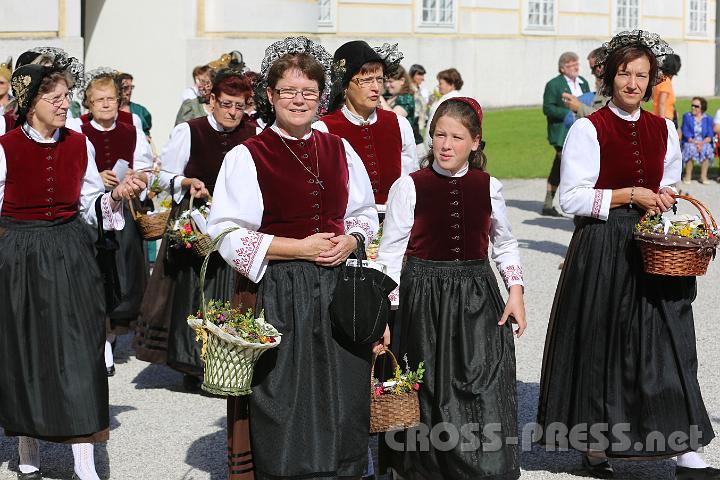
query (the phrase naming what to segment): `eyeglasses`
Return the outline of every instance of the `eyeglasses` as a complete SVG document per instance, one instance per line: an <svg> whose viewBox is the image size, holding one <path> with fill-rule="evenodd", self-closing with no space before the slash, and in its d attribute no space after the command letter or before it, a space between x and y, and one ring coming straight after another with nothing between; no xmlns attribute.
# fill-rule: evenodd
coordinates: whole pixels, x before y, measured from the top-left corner
<svg viewBox="0 0 720 480"><path fill-rule="evenodd" d="M240 102L224 101L217 101L217 105L222 109L227 110L229 110L234 106L236 110L241 111L242 111L246 108L245 104Z"/></svg>
<svg viewBox="0 0 720 480"><path fill-rule="evenodd" d="M99 98L91 100L90 103L94 105L102 104L106 103L110 105L115 104L119 101L117 97L102 97L104 98Z"/></svg>
<svg viewBox="0 0 720 480"><path fill-rule="evenodd" d="M599 64L595 64L590 66L591 72L593 72L593 73L601 68L601 65Z"/></svg>
<svg viewBox="0 0 720 480"><path fill-rule="evenodd" d="M318 100L320 95L318 91L310 89L304 90L298 90L290 88L283 88L281 89L274 89L281 99L294 99L300 93L305 100Z"/></svg>
<svg viewBox="0 0 720 480"><path fill-rule="evenodd" d="M133 91L135 87L134 85L125 85L121 87L122 91Z"/></svg>
<svg viewBox="0 0 720 480"><path fill-rule="evenodd" d="M691 104L691 107L694 108L701 108L701 105L693 104Z"/></svg>
<svg viewBox="0 0 720 480"><path fill-rule="evenodd" d="M63 95L51 98L41 97L39 98L51 104L57 108L61 107L66 100L69 104L72 100L72 92L68 92Z"/></svg>
<svg viewBox="0 0 720 480"><path fill-rule="evenodd" d="M385 76L378 77L370 77L356 78L350 79L360 87L368 87L374 84L377 84L381 86L388 80Z"/></svg>
<svg viewBox="0 0 720 480"><path fill-rule="evenodd" d="M196 79L196 84L199 86L209 86L213 83L209 80L201 79Z"/></svg>

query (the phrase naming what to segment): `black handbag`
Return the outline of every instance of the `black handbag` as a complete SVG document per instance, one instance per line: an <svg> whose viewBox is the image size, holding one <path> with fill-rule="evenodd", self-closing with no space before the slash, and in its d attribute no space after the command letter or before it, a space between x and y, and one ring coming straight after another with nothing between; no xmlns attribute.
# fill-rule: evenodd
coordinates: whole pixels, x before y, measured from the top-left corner
<svg viewBox="0 0 720 480"><path fill-rule="evenodd" d="M366 260L364 242L358 242L358 247L354 255L354 260L350 259L341 266L341 275L338 280L330 306L330 314L333 330L335 334L349 341L359 344L370 344L380 339L383 335L388 322L390 310L389 294L397 287L397 283L384 273L368 266L362 262Z"/></svg>
<svg viewBox="0 0 720 480"><path fill-rule="evenodd" d="M116 251L120 248L113 232L105 232L103 226L103 219L101 211L101 202L102 196L99 196L95 202L95 208L97 223L98 236L95 243L96 253L96 260L100 269L103 282L106 304L106 312L112 312L121 302L122 295L116 260Z"/></svg>

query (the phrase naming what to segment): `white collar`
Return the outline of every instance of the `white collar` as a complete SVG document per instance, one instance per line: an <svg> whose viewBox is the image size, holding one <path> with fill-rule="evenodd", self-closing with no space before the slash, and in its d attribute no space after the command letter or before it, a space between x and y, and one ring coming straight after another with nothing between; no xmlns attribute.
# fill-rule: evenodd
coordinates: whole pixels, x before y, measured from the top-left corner
<svg viewBox="0 0 720 480"><path fill-rule="evenodd" d="M23 126L23 129L28 136L33 140L39 143L54 143L58 141L60 136L60 129L56 129L53 134L51 139L47 139L43 138L41 134L26 122Z"/></svg>
<svg viewBox="0 0 720 480"><path fill-rule="evenodd" d="M212 113L210 113L206 115L209 123L213 129L219 132L223 132L227 130L219 124L215 118Z"/></svg>
<svg viewBox="0 0 720 480"><path fill-rule="evenodd" d="M371 113L367 120L360 116L352 112L348 109L346 105L343 105L341 110L345 117L352 123L356 125L370 125L374 124L377 120L377 116L376 109Z"/></svg>
<svg viewBox="0 0 720 480"><path fill-rule="evenodd" d="M457 173L453 174L449 171L442 168L435 162L433 162L432 167L435 172L446 177L462 177L468 173L469 169L469 163L466 162L465 166L460 169Z"/></svg>
<svg viewBox="0 0 720 480"><path fill-rule="evenodd" d="M109 131L114 130L116 126L116 122L114 121L112 125L109 129L106 129L101 125L94 119L90 121L90 125L94 128L99 131Z"/></svg>
<svg viewBox="0 0 720 480"><path fill-rule="evenodd" d="M578 84L582 83L579 75L577 78L576 76L575 80L570 79L570 78L565 75L562 76L565 78L566 82L573 84Z"/></svg>
<svg viewBox="0 0 720 480"><path fill-rule="evenodd" d="M617 107L612 101L608 101L608 106L612 112L620 118L627 121L636 121L640 118L641 108L638 108L637 111L631 114Z"/></svg>
<svg viewBox="0 0 720 480"><path fill-rule="evenodd" d="M276 123L273 123L270 128L280 136L283 138L291 140L306 140L310 138L310 137L313 133L312 128L309 133L302 137L301 139L293 137L289 135L284 132L278 127Z"/></svg>

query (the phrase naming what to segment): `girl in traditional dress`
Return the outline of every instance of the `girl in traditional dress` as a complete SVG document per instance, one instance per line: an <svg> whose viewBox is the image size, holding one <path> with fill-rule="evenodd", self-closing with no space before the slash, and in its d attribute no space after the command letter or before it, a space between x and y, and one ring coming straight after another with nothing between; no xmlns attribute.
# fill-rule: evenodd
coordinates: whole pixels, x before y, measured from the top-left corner
<svg viewBox="0 0 720 480"><path fill-rule="evenodd" d="M255 368L253 393L250 397L250 428L256 479L360 477L367 467L369 404L370 346L345 344L333 337L328 308L341 270L337 267L363 242L371 241L379 225L368 175L359 157L344 139L310 128L319 106L327 104L332 58L323 47L301 36L274 43L267 50L255 91L259 110L271 126L228 153L219 174L209 220L209 232L215 237L230 227L240 227L220 241L219 252L228 263L252 281L259 282L257 310L284 335L279 347L263 355Z"/></svg>
<svg viewBox="0 0 720 480"><path fill-rule="evenodd" d="M440 105L430 126L432 149L426 160L428 166L395 182L391 189L377 261L388 267L388 273L400 286L391 296L392 303L399 305L392 336L394 350L400 359L405 357L413 370L425 362L425 380L419 390L421 422L431 430L440 423L452 424L459 432L464 425L478 425L478 442L486 425L496 424L498 438L514 437L517 430L516 411L515 362L512 322L518 323L517 336L522 335L526 327L523 294L523 279L517 241L512 234L499 181L484 171L486 160L482 151L482 110L477 101L468 97L455 97ZM478 444L469 449L460 442L450 450L442 451L431 445L429 451L421 452L417 445L406 445L406 451L391 453L393 468L405 479L515 479L520 476L518 446L508 445L486 452ZM492 256L509 292L509 300L505 305L487 258L489 242L493 245ZM407 262L403 269L403 258L406 254Z"/></svg>
<svg viewBox="0 0 720 480"><path fill-rule="evenodd" d="M56 54L51 65L25 65L16 69L12 77L12 86L17 100L20 125L0 139L0 311L0 424L7 435L19 437L19 479L41 480L38 440L71 443L74 456L74 479L98 480L93 458L93 443L107 441L109 434L108 385L103 356L105 336L105 299L100 271L95 260L94 238L83 224L101 221L106 230L122 229L124 223L121 200L135 194L146 186L131 176L107 194L90 153L91 147L85 136L65 128L71 86L81 78L82 66L73 58ZM96 202L99 202L102 218L96 218Z"/></svg>
<svg viewBox="0 0 720 480"><path fill-rule="evenodd" d="M117 71L107 68L99 68L87 73L83 103L89 111L91 120L83 124L81 130L92 144L91 159L95 162L107 192L124 180L115 173L126 172L121 168L115 169L119 161L126 161L127 173L151 169L153 160L150 147L144 134L138 135L137 129L131 125L117 121L120 93L118 89ZM144 255L142 238L137 229L130 210L126 204L124 210L125 228L114 234L120 246L116 259L118 267L121 295L120 302L114 310L108 313L110 325L105 351L105 359L108 376L114 375L115 371L112 348L116 335L123 333L138 316L147 278L147 268ZM146 183L148 179L145 173L140 173Z"/></svg>
<svg viewBox="0 0 720 480"><path fill-rule="evenodd" d="M658 35L642 31L621 32L603 46L603 93L612 97L608 105L574 123L566 139L561 170L560 199L562 210L579 218L568 251L554 301L548 329L542 370L538 422L545 435L542 441L549 446L571 447L584 452L583 465L594 478L611 478L614 472L608 458L658 459L677 455L676 479L720 479L720 471L707 465L696 452L715 437L696 376L698 366L692 304L697 292L695 278L645 274L640 250L633 238L633 229L645 213L665 212L675 203L672 186L680 180L681 156L677 132L672 121L644 111L641 107L661 78L659 63L673 51Z"/></svg>

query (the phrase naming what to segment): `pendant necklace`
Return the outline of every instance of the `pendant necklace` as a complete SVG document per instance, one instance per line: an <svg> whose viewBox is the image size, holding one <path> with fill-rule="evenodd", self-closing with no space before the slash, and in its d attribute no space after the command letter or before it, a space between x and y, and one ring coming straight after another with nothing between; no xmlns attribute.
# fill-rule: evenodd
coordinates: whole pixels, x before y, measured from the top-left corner
<svg viewBox="0 0 720 480"><path fill-rule="evenodd" d="M289 146L286 142L282 135L276 132L280 138L282 142L290 152L298 161L301 165L308 173L314 177L316 182L323 191L324 189L324 185L323 181L319 177L319 157L317 147L317 142L313 139L316 155L316 163L317 175L309 168L302 161Z"/></svg>

